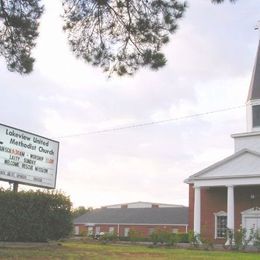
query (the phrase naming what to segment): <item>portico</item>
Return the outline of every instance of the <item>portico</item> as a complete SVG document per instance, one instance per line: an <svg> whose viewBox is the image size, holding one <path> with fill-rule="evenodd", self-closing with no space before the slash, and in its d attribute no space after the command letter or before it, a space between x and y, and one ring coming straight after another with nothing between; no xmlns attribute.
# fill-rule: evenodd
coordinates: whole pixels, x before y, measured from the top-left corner
<svg viewBox="0 0 260 260"><path fill-rule="evenodd" d="M209 207L212 209L216 205L202 205L203 200L205 203L205 191L210 192L208 191L218 187L222 189L221 191L225 205L221 205L218 209L217 206L215 210L209 217L213 218L213 214L217 216L217 212L222 212L222 216L226 215L226 228L230 230L235 230L235 222L239 222L242 224L241 219L241 215L236 216L239 220L235 221L235 202L239 203L238 199L235 196L235 188L238 192L241 187L245 187L250 190L250 187L260 186L260 176L259 172L260 166L260 153L250 151L246 149L244 149L236 153L192 176L185 182L191 184L194 191L194 210L193 219L194 227L193 229L196 234L201 234L201 227L204 223L201 218L202 213L202 209ZM246 199L249 203L251 199L251 195L249 192ZM249 204L245 210L253 206ZM216 233L213 237L219 238ZM210 201L206 201L210 204Z"/></svg>
<svg viewBox="0 0 260 260"><path fill-rule="evenodd" d="M234 186L230 185L231 186L227 186L227 228L231 230L234 230L235 226L234 225ZM201 202L201 198L200 191L201 187L195 187L195 200L194 205L195 203L194 210L194 233L197 234L201 234L201 208L200 206Z"/></svg>

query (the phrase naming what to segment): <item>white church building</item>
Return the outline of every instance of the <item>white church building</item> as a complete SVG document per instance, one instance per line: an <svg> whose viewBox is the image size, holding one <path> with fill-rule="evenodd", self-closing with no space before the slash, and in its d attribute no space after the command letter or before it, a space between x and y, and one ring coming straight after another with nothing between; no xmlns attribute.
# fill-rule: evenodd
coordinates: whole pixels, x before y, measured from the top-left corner
<svg viewBox="0 0 260 260"><path fill-rule="evenodd" d="M260 230L260 43L259 41L258 48L247 99L247 132L234 134L231 136L234 140L234 154L192 175L184 181L189 185L189 229L202 236L212 240L216 243L226 243L226 229L235 230L242 228Z"/></svg>

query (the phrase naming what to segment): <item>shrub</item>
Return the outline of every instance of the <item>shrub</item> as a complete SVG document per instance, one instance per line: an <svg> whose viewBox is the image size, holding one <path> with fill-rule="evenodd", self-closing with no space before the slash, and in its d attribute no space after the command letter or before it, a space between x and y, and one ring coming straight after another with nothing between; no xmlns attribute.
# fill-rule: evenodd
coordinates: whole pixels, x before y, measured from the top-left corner
<svg viewBox="0 0 260 260"><path fill-rule="evenodd" d="M168 246L173 246L177 243L179 242L179 238L178 234L171 233L167 231L161 230L157 230L153 232L150 237L154 245L155 245L159 243L164 244Z"/></svg>
<svg viewBox="0 0 260 260"><path fill-rule="evenodd" d="M118 236L117 236L116 232L111 233L109 232L105 233L103 234L105 235L100 236L99 240L103 242L101 243L106 243L110 241L114 241L118 240Z"/></svg>
<svg viewBox="0 0 260 260"><path fill-rule="evenodd" d="M214 246L213 240L206 238L201 238L202 248L205 250L213 250Z"/></svg>
<svg viewBox="0 0 260 260"><path fill-rule="evenodd" d="M260 250L260 230L257 230L255 234L254 241L254 245L257 249L258 253Z"/></svg>
<svg viewBox="0 0 260 260"><path fill-rule="evenodd" d="M130 229L128 234L129 238L129 239L131 242L135 242L144 240L143 236L142 236L141 232L138 231L134 229Z"/></svg>
<svg viewBox="0 0 260 260"><path fill-rule="evenodd" d="M191 230L188 234L189 241L190 245L191 245L196 248L198 248L201 244L201 239L199 234L196 234L192 231Z"/></svg>
<svg viewBox="0 0 260 260"><path fill-rule="evenodd" d="M250 234L247 234L247 230L244 228L242 228L235 231L228 229L227 232L227 239L229 240L229 244L228 248L234 250L245 250L249 243L255 239L256 235L254 229L251 229L249 233Z"/></svg>
<svg viewBox="0 0 260 260"><path fill-rule="evenodd" d="M130 238L127 236L120 236L119 239L119 241L130 241Z"/></svg>
<svg viewBox="0 0 260 260"><path fill-rule="evenodd" d="M61 193L54 191L47 191L43 192L39 191L24 191L16 193L9 190L0 189L0 241L33 241L37 242L51 240L56 240L68 236L72 230L71 205L70 199Z"/></svg>
<svg viewBox="0 0 260 260"><path fill-rule="evenodd" d="M179 233L177 234L178 238L178 242L181 243L189 243L189 233Z"/></svg>

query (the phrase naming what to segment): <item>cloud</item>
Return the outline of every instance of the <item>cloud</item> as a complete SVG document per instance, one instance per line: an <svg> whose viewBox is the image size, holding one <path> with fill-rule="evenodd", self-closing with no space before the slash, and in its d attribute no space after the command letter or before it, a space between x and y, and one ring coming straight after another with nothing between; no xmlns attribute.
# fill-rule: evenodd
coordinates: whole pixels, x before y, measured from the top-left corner
<svg viewBox="0 0 260 260"><path fill-rule="evenodd" d="M245 109L241 108L233 110L143 127L97 134L87 134L91 132L111 128L203 113L244 104L252 71L258 37L252 29L259 17L257 1L238 1L234 6L228 3L217 6L203 0L191 1L186 15L180 23L178 32L172 36L171 41L163 50L166 54L168 61L167 66L158 72L142 69L134 77L116 78L108 79L99 69L93 68L76 59L71 53L62 30L61 10L59 1L46 0L46 9L40 29L40 37L34 54L36 58L35 71L30 76L24 77L7 71L4 63L0 61L0 81L1 93L0 112L1 122L59 140L60 148L57 187L71 196L74 206L83 205L96 207L108 204L135 201L152 201L188 205L188 186L182 182L188 176L219 160L233 152L233 141L229 134L245 131ZM73 137L63 137L67 135L77 135Z"/></svg>

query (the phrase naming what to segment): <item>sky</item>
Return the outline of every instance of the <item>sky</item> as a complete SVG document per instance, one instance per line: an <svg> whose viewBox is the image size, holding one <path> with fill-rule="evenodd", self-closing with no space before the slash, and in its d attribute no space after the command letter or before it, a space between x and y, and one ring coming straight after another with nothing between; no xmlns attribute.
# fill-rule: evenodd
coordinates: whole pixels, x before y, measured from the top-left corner
<svg viewBox="0 0 260 260"><path fill-rule="evenodd" d="M238 0L235 5L228 2L221 5L214 5L208 0L188 0L189 7L183 19L179 21L179 29L171 38L170 43L163 49L168 61L166 66L157 72L146 69L142 69L132 77L114 78L110 79L98 68L94 68L73 56L62 31L61 8L60 1L44 0L45 12L41 21L39 38L34 53L36 60L34 72L27 76L9 72L2 57L0 57L0 87L1 91L0 116L1 123L54 139L60 142L60 149L56 188L70 197L74 207L82 206L95 208L105 205L138 201L144 201L188 205L188 185L183 181L193 174L233 153L233 141L230 134L246 132L245 104L260 35L254 28L260 18L260 0ZM178 119L159 124L94 134L92 132L169 119ZM226 111L187 118L187 116L215 111L226 109ZM20 191L33 188L23 185L19 185ZM8 183L0 182L0 187L9 187Z"/></svg>

